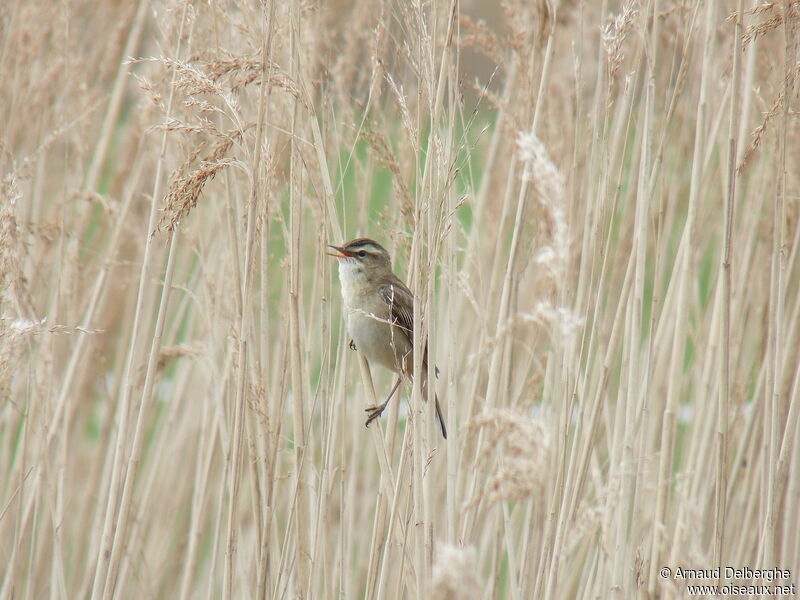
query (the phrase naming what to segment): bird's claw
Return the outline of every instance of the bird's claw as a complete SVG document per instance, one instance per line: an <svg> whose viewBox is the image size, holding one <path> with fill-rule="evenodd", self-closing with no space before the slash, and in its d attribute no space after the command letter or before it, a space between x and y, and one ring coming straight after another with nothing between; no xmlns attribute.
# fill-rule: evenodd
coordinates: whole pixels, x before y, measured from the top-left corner
<svg viewBox="0 0 800 600"><path fill-rule="evenodd" d="M354 351L357 350L354 340L351 339L349 343L349 348Z"/></svg>
<svg viewBox="0 0 800 600"><path fill-rule="evenodd" d="M379 418L386 407L386 405L379 405L365 408L365 412L368 412L368 417L365 423L365 426L369 426L370 423Z"/></svg>

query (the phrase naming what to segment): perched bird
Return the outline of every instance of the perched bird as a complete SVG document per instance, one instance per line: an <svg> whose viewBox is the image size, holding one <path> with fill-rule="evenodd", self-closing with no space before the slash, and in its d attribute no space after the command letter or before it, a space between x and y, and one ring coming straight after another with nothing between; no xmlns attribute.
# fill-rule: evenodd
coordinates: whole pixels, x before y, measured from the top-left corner
<svg viewBox="0 0 800 600"><path fill-rule="evenodd" d="M413 294L403 282L393 273L390 255L379 243L367 238L357 238L341 246L329 246L334 252L328 253L339 260L339 273L345 313L346 326L351 338L350 346L362 352L370 363L378 363L398 374L398 379L384 403L367 409L368 417L366 425L380 417L404 377L414 378L413 339L414 331ZM428 351L426 342L422 365L421 381L423 398L427 399L427 385ZM435 394L435 409L443 437L447 438L446 428L438 399Z"/></svg>

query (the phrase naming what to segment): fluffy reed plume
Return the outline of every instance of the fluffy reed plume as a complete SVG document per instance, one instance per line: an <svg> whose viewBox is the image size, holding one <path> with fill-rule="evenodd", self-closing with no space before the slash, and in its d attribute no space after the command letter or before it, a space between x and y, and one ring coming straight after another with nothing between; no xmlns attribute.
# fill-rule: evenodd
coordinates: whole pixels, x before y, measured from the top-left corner
<svg viewBox="0 0 800 600"><path fill-rule="evenodd" d="M197 160L205 148L199 147L194 150L183 164L178 168L171 181L164 204L163 213L159 226L171 231L175 230L183 218L187 216L196 205L205 185L210 179L214 178L219 171L233 164L233 159L225 156L233 143L233 139L229 137L216 142L204 157L197 162L197 166L189 173L189 169Z"/></svg>
<svg viewBox="0 0 800 600"><path fill-rule="evenodd" d="M636 0L626 0L618 14L609 16L609 21L602 30L601 37L604 50L607 56L609 74L612 79L617 73L622 63L624 57L623 50L623 45L628 34L634 29L633 24L639 13Z"/></svg>
<svg viewBox="0 0 800 600"><path fill-rule="evenodd" d="M475 547L459 547L448 544L442 544L437 550L437 557L433 567L432 579L430 592L427 597L431 600L469 600L481 598L481 584L476 572L477 562Z"/></svg>
<svg viewBox="0 0 800 600"><path fill-rule="evenodd" d="M518 501L528 498L539 498L547 487L546 476L551 450L550 431L543 421L527 416L523 413L506 410L495 410L475 417L468 425L468 431L474 435L477 431L485 430L487 443L480 461L491 475L473 503L484 502L491 504L503 501Z"/></svg>
<svg viewBox="0 0 800 600"><path fill-rule="evenodd" d="M800 373L800 279L798 77L800 2L473 0L396 1L4 0L0 7L0 600L15 598L685 598L690 584L799 584L800 564ZM428 344L431 380L447 421L448 440L435 435L432 403L418 401L421 387L403 386L381 420L364 428L364 408L382 401L394 382L349 349L341 312L340 285L326 246L366 235L390 249L396 270L415 292L415 341ZM790 570L790 581L694 581L664 574L666 569L711 570L719 566Z"/></svg>
<svg viewBox="0 0 800 600"><path fill-rule="evenodd" d="M550 271L555 279L559 279L565 276L568 265L571 241L566 217L565 188L563 175L550 158L544 146L535 133L520 133L517 139L519 157L523 164L522 180L531 182L540 205L546 225L543 229L550 243L542 246L537 253L535 261Z"/></svg>
<svg viewBox="0 0 800 600"><path fill-rule="evenodd" d="M14 314L28 318L32 316L29 307L27 280L23 269L24 253L17 216L19 208L18 204L22 196L16 172L12 171L5 176L0 183L0 289L2 289L3 305L13 307Z"/></svg>

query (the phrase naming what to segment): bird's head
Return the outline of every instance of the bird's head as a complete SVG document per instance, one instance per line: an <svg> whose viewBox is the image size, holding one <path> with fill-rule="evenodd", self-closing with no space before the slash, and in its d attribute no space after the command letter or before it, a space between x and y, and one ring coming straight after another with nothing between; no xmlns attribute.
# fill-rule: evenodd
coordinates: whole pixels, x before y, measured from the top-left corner
<svg viewBox="0 0 800 600"><path fill-rule="evenodd" d="M334 251L327 253L342 262L362 270L368 276L375 274L391 273L391 259L389 253L378 243L368 238L359 238L350 241L341 246L328 246Z"/></svg>

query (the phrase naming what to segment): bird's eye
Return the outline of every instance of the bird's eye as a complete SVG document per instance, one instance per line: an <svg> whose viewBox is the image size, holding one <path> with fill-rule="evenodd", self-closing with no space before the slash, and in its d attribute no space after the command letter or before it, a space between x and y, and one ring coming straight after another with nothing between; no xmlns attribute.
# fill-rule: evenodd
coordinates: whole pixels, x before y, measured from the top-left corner
<svg viewBox="0 0 800 600"><path fill-rule="evenodd" d="M363 250L361 251L359 251L358 254L359 257L362 258L366 257L367 253Z"/></svg>

